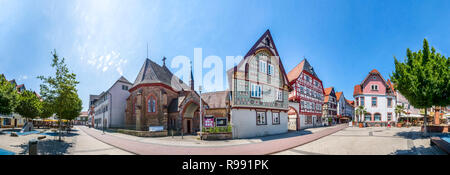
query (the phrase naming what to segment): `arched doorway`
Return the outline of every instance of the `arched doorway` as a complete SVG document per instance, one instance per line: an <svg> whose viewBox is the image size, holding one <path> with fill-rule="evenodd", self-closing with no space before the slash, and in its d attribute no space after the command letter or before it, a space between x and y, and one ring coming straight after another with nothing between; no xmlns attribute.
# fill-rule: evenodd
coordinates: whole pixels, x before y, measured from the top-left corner
<svg viewBox="0 0 450 175"><path fill-rule="evenodd" d="M200 126L199 121L199 106L196 102L190 101L184 106L181 114L182 116L183 124L182 129L183 127L183 133L189 134L196 133L194 132L199 131Z"/></svg>
<svg viewBox="0 0 450 175"><path fill-rule="evenodd" d="M300 121L299 116L297 110L290 106L289 105L288 118L288 130L292 130L295 131L300 129Z"/></svg>

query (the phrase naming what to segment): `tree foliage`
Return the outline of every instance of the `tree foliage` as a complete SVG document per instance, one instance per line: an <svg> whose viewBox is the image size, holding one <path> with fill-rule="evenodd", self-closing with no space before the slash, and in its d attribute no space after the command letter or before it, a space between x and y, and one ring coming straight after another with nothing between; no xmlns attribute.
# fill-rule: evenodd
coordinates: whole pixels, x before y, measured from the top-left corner
<svg viewBox="0 0 450 175"><path fill-rule="evenodd" d="M43 117L48 117L52 114L56 114L60 119L65 119L70 120L74 119L78 116L82 109L82 103L77 93L76 85L79 83L76 79L76 75L70 72L66 64L64 58L60 59L56 53L56 50L52 54L53 58L51 66L56 70L54 77L50 76L49 77L39 76L38 78L44 82L40 86L41 91L41 95L44 100L44 105L46 108L43 113Z"/></svg>
<svg viewBox="0 0 450 175"><path fill-rule="evenodd" d="M428 41L424 38L423 45L423 50L419 50L418 52L412 52L408 47L407 52L407 57L404 63L400 62L394 57L395 63L395 70L391 78L395 85L395 87L410 103L412 105L418 108L429 108L433 106L446 106L450 104L450 62L448 56L447 58L439 53L436 53L436 50L433 46L430 51Z"/></svg>
<svg viewBox="0 0 450 175"><path fill-rule="evenodd" d="M15 112L28 119L32 119L38 117L41 113L42 108L42 104L40 100L37 95L33 92L32 91L24 90L19 96L18 104L15 110Z"/></svg>
<svg viewBox="0 0 450 175"><path fill-rule="evenodd" d="M15 86L6 80L4 76L0 76L0 114L10 115L15 109L17 105L18 99L18 94Z"/></svg>

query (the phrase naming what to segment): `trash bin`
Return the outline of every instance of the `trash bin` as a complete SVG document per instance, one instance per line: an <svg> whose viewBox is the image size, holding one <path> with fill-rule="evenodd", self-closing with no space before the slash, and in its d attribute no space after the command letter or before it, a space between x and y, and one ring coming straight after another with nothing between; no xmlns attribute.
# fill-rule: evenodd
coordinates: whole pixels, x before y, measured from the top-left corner
<svg viewBox="0 0 450 175"><path fill-rule="evenodd" d="M29 155L37 155L37 150L38 140L36 139L31 139L29 142Z"/></svg>

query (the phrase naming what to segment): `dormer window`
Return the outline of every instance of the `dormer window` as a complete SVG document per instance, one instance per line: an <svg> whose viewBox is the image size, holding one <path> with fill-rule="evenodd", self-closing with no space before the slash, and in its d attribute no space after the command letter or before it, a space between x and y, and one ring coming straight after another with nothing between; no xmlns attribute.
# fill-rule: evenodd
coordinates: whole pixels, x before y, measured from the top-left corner
<svg viewBox="0 0 450 175"><path fill-rule="evenodd" d="M378 91L378 85L371 85L371 90L376 91Z"/></svg>

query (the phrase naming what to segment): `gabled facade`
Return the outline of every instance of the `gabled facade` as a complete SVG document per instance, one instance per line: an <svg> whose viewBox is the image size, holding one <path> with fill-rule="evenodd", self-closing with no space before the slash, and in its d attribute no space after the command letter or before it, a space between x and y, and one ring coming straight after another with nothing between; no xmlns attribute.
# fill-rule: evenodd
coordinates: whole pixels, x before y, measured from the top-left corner
<svg viewBox="0 0 450 175"><path fill-rule="evenodd" d="M360 120L365 122L369 124L369 126L374 125L385 125L389 122L397 122L395 111L396 97L396 93L390 81L386 81L378 71L375 69L370 72L362 82L354 87L354 96L356 104L355 108L359 106L365 106L367 113L362 116L360 116L357 114Z"/></svg>
<svg viewBox="0 0 450 175"><path fill-rule="evenodd" d="M191 88L177 77L171 73L165 64L165 59L163 59L163 65L161 66L147 58L144 63L133 85L129 90L130 95L126 100L126 128L141 131L148 131L152 128L161 128L166 131L170 130L179 133L193 134L200 130L200 118L199 114L200 104L200 97L198 93L194 91L194 81L191 79ZM203 111L206 111L207 105L203 100ZM203 116L206 114L203 112Z"/></svg>
<svg viewBox="0 0 450 175"><path fill-rule="evenodd" d="M285 71L272 37L268 29L253 46L237 66L227 71L231 94L231 121L233 128L233 138L244 138L284 133L288 130L287 125L288 119L287 112L289 108L288 103L288 93L291 88L289 84Z"/></svg>
<svg viewBox="0 0 450 175"><path fill-rule="evenodd" d="M325 89L324 90L325 94L324 95L324 101L322 113L323 118L322 122L326 125L332 125L337 123L338 122L337 115L337 99L334 87L330 87Z"/></svg>
<svg viewBox="0 0 450 175"><path fill-rule="evenodd" d="M319 78L310 64L305 58L300 63L289 72L287 76L289 83L293 89L289 95L290 106L289 115L289 130L298 130L309 127L320 126L322 122L322 108L324 96L324 91L322 82Z"/></svg>
<svg viewBox="0 0 450 175"><path fill-rule="evenodd" d="M345 99L346 103L345 104L345 111L344 116L349 116L350 121L351 120L354 120L355 116L355 112L354 101L349 100Z"/></svg>
<svg viewBox="0 0 450 175"><path fill-rule="evenodd" d="M94 120L94 127L99 128L121 128L125 126L125 110L126 104L124 103L129 94L128 89L133 85L129 81L122 76L112 85L109 89L97 96L90 96L94 98L92 102L93 111L91 113L93 112Z"/></svg>
<svg viewBox="0 0 450 175"><path fill-rule="evenodd" d="M352 121L353 115L353 106L350 105L348 101L345 97L343 92L338 92L336 93L337 105L337 113L338 123L345 123L351 121Z"/></svg>

